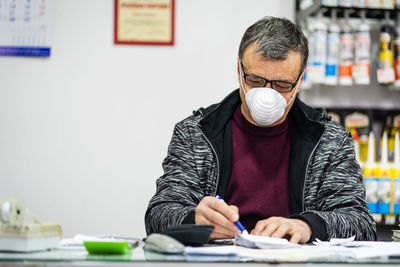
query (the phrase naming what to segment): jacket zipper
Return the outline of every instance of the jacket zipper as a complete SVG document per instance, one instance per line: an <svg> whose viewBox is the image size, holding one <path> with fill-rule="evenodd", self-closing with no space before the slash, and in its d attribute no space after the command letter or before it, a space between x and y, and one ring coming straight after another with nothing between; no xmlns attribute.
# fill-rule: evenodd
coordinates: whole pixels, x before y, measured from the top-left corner
<svg viewBox="0 0 400 267"><path fill-rule="evenodd" d="M203 136L206 140L210 146L216 158L217 164L217 179L216 184L213 195L216 196L216 194L219 182L220 176L220 169L218 156L212 144L202 130L200 125L198 124L199 129Z"/></svg>
<svg viewBox="0 0 400 267"><path fill-rule="evenodd" d="M323 134L325 133L325 128L323 132L321 135L318 140L317 144L314 147L308 159L308 160L304 177L303 185L302 200L302 212L306 211L305 210L305 189L306 179L310 162L311 159L316 149L319 144L321 139L322 139Z"/></svg>

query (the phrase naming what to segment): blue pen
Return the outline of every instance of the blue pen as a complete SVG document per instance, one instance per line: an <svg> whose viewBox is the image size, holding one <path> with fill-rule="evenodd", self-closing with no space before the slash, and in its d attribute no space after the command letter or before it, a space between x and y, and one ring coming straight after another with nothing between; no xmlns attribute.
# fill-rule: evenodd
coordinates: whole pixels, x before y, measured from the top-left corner
<svg viewBox="0 0 400 267"><path fill-rule="evenodd" d="M233 223L239 228L239 230L244 234L249 234L248 232L240 221L239 220ZM215 197L222 201L224 201L222 197L218 195Z"/></svg>

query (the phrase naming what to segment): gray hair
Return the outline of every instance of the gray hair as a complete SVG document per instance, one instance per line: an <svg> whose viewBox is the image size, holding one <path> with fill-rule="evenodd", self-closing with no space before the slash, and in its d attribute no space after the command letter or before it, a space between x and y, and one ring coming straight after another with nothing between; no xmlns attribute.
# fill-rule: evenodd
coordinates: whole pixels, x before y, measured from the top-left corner
<svg viewBox="0 0 400 267"><path fill-rule="evenodd" d="M256 53L262 56L266 59L281 60L286 59L289 51L299 51L301 56L301 61L300 74L305 68L307 63L308 53L308 42L299 26L284 18L279 18L266 16L249 27L244 34L241 41L238 56L241 61L245 50L249 45L254 44L255 46Z"/></svg>

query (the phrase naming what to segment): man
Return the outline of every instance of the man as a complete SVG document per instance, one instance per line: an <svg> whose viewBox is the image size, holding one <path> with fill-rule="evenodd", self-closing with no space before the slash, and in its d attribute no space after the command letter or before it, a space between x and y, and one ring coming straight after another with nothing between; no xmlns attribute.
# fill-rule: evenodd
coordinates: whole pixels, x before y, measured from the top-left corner
<svg viewBox="0 0 400 267"><path fill-rule="evenodd" d="M170 226L188 223L207 224L216 226L211 238L231 238L240 232L234 223L239 219L252 234L286 238L295 243L306 243L318 238L324 240L354 236L359 240L376 240L376 227L365 203L365 194L360 167L357 163L351 134L322 113L309 107L296 98L303 80L308 54L307 41L299 28L287 19L265 17L247 29L240 44L237 66L240 88L229 95L220 103L197 111L191 116L176 125L166 158L163 163L164 173L157 181L157 192L150 201L145 217L147 233L160 232ZM222 196L226 202L216 199L216 195Z"/></svg>

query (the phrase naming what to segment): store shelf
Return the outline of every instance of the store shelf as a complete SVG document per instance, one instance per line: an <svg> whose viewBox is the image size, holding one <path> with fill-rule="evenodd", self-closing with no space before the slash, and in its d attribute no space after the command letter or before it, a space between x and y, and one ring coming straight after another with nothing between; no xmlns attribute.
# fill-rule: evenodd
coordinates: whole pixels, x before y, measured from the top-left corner
<svg viewBox="0 0 400 267"><path fill-rule="evenodd" d="M344 17L344 10L348 10L350 18L351 17L359 18L361 10L366 12L366 17L372 19L383 19L385 15L385 12L389 12L392 19L396 17L397 13L400 12L400 9L387 9L379 8L381 9L369 8L343 7L335 7L322 5L320 0L314 0L314 4L307 8L303 10L298 10L296 18L297 18L297 23L305 19L310 16L314 16L321 10L323 10L323 15L329 17L330 15L330 10L333 9L337 10L337 17Z"/></svg>
<svg viewBox="0 0 400 267"><path fill-rule="evenodd" d="M356 85L344 87L345 86L331 86L318 84L314 84L311 89L302 89L300 92L300 98L306 103L314 107L323 107L327 109L338 109L342 110L346 109L353 110L370 110L377 111L382 110L383 113L387 111L400 111L400 91L390 91L387 87L377 84L375 75L376 71L376 64L373 63L371 70L371 84L367 85Z"/></svg>
<svg viewBox="0 0 400 267"><path fill-rule="evenodd" d="M356 112L360 112L368 115L371 121L376 122L382 122L382 123L386 122L387 117L400 114L400 109L379 109L363 108L351 107L353 108L345 107L347 108L335 107L324 107L323 109L327 111L328 112L333 112L338 114L341 115L342 119L347 115ZM322 109L317 107L316 107L318 109Z"/></svg>
<svg viewBox="0 0 400 267"><path fill-rule="evenodd" d="M399 215L389 214L385 215L379 214L371 214L374 219L375 222L377 227L377 235L378 241L392 241L392 230L400 230L400 226L399 225L400 221L399 219Z"/></svg>
<svg viewBox="0 0 400 267"><path fill-rule="evenodd" d="M391 214L381 215L383 214L371 214L374 219L375 223L378 225L387 225L398 226L400 222L399 219L399 215Z"/></svg>

